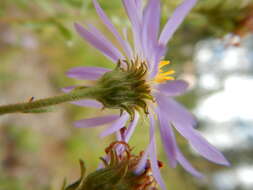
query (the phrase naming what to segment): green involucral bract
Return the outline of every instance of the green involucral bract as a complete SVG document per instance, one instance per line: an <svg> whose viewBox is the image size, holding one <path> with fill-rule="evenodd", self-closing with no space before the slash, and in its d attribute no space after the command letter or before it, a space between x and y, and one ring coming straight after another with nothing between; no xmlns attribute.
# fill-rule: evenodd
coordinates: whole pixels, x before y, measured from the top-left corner
<svg viewBox="0 0 253 190"><path fill-rule="evenodd" d="M117 67L113 70L104 74L98 81L98 86L102 92L97 98L97 100L103 103L104 107L109 108L114 108L127 111L130 115L133 120L135 110L144 110L145 113L148 114L148 110L146 101L153 101L153 96L152 98L150 88L145 79L145 76L147 72L147 66L145 62L139 61L129 61L123 60L125 61L119 61Z"/></svg>

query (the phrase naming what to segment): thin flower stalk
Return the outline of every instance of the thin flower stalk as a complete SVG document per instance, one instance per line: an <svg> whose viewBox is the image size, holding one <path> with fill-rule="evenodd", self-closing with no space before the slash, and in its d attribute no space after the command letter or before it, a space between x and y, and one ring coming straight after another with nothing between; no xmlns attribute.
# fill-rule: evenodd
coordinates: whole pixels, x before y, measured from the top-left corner
<svg viewBox="0 0 253 190"><path fill-rule="evenodd" d="M83 99L89 99L91 98L96 99L97 95L95 95L101 93L101 89L94 86L95 87L77 88L67 94L62 94L57 96L41 99L35 100L34 96L27 101L22 103L10 104L0 106L0 115L14 113L41 113L46 112L51 109L48 107L66 102L71 102Z"/></svg>

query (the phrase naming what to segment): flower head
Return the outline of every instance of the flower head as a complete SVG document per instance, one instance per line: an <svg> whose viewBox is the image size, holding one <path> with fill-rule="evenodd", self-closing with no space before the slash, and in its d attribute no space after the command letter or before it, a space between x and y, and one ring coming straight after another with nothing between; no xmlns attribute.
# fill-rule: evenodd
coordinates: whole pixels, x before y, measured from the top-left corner
<svg viewBox="0 0 253 190"><path fill-rule="evenodd" d="M136 173L142 172L145 167L148 156L150 159L150 165L154 176L158 184L164 189L166 189L165 185L161 177L157 163L155 144L154 127L158 126L165 151L172 167L175 167L179 163L189 172L195 176L199 177L203 176L185 159L177 144L173 130L174 127L201 155L211 161L219 164L228 165L227 161L222 154L206 141L194 127L196 126L196 120L187 110L172 98L185 92L188 86L183 80L176 80L171 76L175 72L171 70L164 71L164 66L168 66L170 62L164 60L168 42L187 14L198 0L185 0L174 12L160 32L160 0L149 0L144 7L142 0L122 0L124 7L132 26L133 47L127 39L126 31L123 39L120 35L96 0L93 0L95 8L100 18L108 29L114 36L120 44L123 51L118 49L100 32L93 26L89 25L89 30L76 23L75 25L77 32L88 42L102 53L114 63L120 63L120 72L124 72L128 74L135 73L138 77L134 79L130 85L128 83L127 90L134 95L126 101L123 97L126 97L128 93L119 95L118 104L114 105L115 101L110 101L108 96L108 101L100 100L104 106L119 108L123 110L122 116L107 116L96 118L80 120L75 124L79 127L92 127L107 123L114 122L109 128L102 132L101 136L103 137L116 132L118 140L127 142L131 136L137 124L139 117L139 108L143 108L150 121L150 142L145 152L136 169ZM105 76L111 74L104 74L109 71L102 68L80 67L72 69L68 72L68 76L80 79L85 79L92 80L96 79L100 80ZM87 100L75 103L86 106L101 107L101 103ZM134 83L138 84L135 89ZM132 120L128 121L133 114Z"/></svg>
<svg viewBox="0 0 253 190"><path fill-rule="evenodd" d="M110 144L110 146L106 148L106 158L101 158L104 166L96 171L90 174L86 178L84 165L82 161L80 161L81 169L81 176L79 180L72 184L66 187L64 184L63 190L114 190L112 189L119 190L158 190L158 186L156 181L153 176L149 160L146 161L144 170L138 174L135 173L135 170L138 164L142 157L143 151L138 155L132 154L132 150L127 143L121 141L117 141ZM160 167L162 166L161 162L157 162L158 166ZM122 150L119 155L119 147Z"/></svg>

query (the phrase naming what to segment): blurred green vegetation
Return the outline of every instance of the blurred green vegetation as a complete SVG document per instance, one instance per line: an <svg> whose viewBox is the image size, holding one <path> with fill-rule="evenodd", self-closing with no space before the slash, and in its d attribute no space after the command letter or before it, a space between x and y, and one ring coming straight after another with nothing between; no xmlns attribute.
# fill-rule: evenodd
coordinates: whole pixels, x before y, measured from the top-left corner
<svg viewBox="0 0 253 190"><path fill-rule="evenodd" d="M73 22L91 22L113 39L112 37L98 19L92 4L91 0L0 0L0 87L5 90L0 93L1 100L8 96L8 101L18 100L23 101L34 95L29 89L38 96L54 95L60 92L60 88L76 84L83 84L86 82L68 79L64 74L68 69L75 66L88 65L111 68L115 66L96 50L83 41L76 33L73 28ZM69 105L60 107L65 110L57 116L50 113L30 117L24 121L23 116L16 116L4 117L0 122L4 124L0 125L0 190L18 190L41 189L50 190L59 189L65 176L70 180L76 179L79 174L78 159L82 158L85 162L89 171L95 170L99 162L99 157L103 155L103 149L115 138L111 137L99 141L98 135L102 128L96 129L75 129L72 124L74 119L89 118L103 112ZM194 49L194 44L200 39L210 37L221 37L227 33L235 31L247 13L253 1L239 0L202 0L186 20L170 43L168 57L172 62L178 74L184 73L187 66L186 62L190 60ZM206 190L206 186L180 168L172 169L168 167L165 155L159 143L159 157L166 163L162 171L168 185L169 189L178 190L186 189L191 190ZM101 1L102 6L119 29L128 24L120 0L110 1ZM207 174L213 170L220 168L200 158L192 155L187 144L182 138L178 137L179 144L187 157L198 168ZM140 122L134 137L130 142L135 148L136 153L145 148L147 143L148 129L145 119ZM182 1L163 0L163 11L162 23L163 25L173 9ZM192 91L178 99L189 108L194 108L197 97L196 92ZM38 116L44 119L37 120Z"/></svg>

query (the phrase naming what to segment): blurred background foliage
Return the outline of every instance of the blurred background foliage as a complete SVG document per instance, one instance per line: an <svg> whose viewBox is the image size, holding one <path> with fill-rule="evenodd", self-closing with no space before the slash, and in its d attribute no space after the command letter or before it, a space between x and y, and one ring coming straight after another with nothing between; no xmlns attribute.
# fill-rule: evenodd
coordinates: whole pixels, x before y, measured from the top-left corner
<svg viewBox="0 0 253 190"><path fill-rule="evenodd" d="M4 104L9 102L26 101L32 96L36 98L51 96L60 93L60 88L75 84L85 84L89 82L71 80L63 74L69 69L75 66L88 65L113 68L113 64L82 40L73 29L73 22L86 23L92 23L108 35L110 39L114 40L107 30L101 24L90 0L0 0L0 89L0 103ZM103 149L115 138L111 137L99 140L98 136L100 129L75 129L72 124L75 119L88 118L105 112L65 104L57 107L54 112L40 115L17 115L0 116L0 190L27 190L31 189L46 190L60 189L62 182L65 177L73 181L79 174L78 159L82 158L85 162L89 172L95 170L99 162L98 158L103 155ZM191 76L197 76L196 66L192 61L196 43L204 39L222 39L229 33L233 33L243 37L248 36L253 30L252 0L199 0L199 2L171 41L167 57L172 61L179 77L184 78L190 82L192 90L178 99L191 110L195 108L200 97L199 92ZM172 169L166 166L162 171L166 180L169 189L178 190L186 189L191 190L197 190L216 189L212 184L212 172L219 171L223 167L216 166L193 154L191 150L184 139L178 135L178 141L184 153L194 165L209 177L201 181L191 176L179 167ZM102 6L119 30L129 24L122 7L120 0L107 1L99 0ZM144 119L139 124L137 132L130 142L137 152L144 149L148 140L146 123ZM181 0L162 0L162 26L174 8L182 2ZM166 162L165 156L159 143L159 156L163 162ZM228 41L229 46L239 45L232 42ZM205 126L200 121L200 127Z"/></svg>

